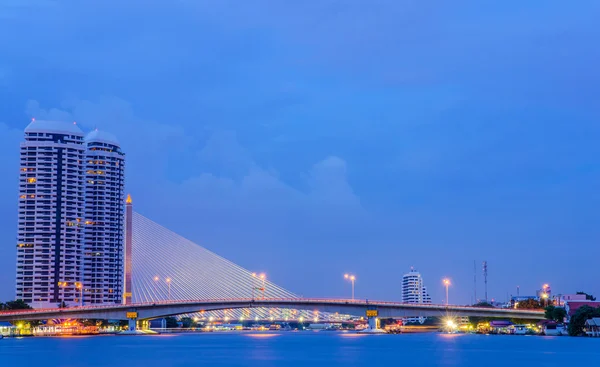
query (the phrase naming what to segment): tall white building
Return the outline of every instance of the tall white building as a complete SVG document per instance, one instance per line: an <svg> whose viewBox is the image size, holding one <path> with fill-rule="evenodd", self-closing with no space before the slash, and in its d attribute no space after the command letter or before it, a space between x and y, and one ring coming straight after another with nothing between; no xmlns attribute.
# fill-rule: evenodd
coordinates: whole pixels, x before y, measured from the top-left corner
<svg viewBox="0 0 600 367"><path fill-rule="evenodd" d="M35 307L56 307L58 303L78 304L80 291L75 284L81 280L81 251L83 236L81 222L83 217L84 197L83 171L84 165L84 134L75 123L47 121L32 121L25 130L25 141L20 144L20 170L16 286L16 298L21 299Z"/></svg>
<svg viewBox="0 0 600 367"><path fill-rule="evenodd" d="M424 286L421 274L411 267L410 273L404 274L402 284L402 302L414 304L431 304L431 298L427 291L427 288ZM420 317L416 317L412 318L405 318L404 322L424 322L424 318Z"/></svg>
<svg viewBox="0 0 600 367"><path fill-rule="evenodd" d="M96 131L90 133L84 140L84 134L75 123L33 120L25 130L25 141L21 143L16 283L16 297L37 308L46 307L56 307L63 302L67 305L78 305L82 303L120 303L122 298L123 278L123 249L124 201L123 192L124 157L116 140L109 135Z"/></svg>
<svg viewBox="0 0 600 367"><path fill-rule="evenodd" d="M85 200L84 219L83 274L82 282L84 289L83 295L85 304L122 303L123 291L124 210L124 179L125 157L117 140L111 135L96 129L85 136L86 151L85 162Z"/></svg>

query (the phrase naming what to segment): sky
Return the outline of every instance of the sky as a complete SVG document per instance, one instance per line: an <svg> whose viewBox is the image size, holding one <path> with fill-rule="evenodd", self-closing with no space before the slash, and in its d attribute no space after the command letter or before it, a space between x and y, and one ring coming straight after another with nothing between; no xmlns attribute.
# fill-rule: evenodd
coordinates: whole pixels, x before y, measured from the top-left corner
<svg viewBox="0 0 600 367"><path fill-rule="evenodd" d="M478 298L483 298L482 261L488 261L488 298L504 300L520 286L520 295L531 294L548 282L554 293L600 292L596 260L600 258L598 215L600 204L600 95L599 2L546 0L487 2L476 1L358 0L247 1L165 0L94 1L6 0L0 2L0 199L0 300L14 297L18 191L19 143L31 118L76 121L85 131L98 128L116 134L127 156L127 188L139 213L250 270L266 272L270 280L304 297L350 297L350 286L342 274L356 274L356 297L386 300L401 300L401 276L413 267L420 271L435 303L444 301L443 277L451 278L450 302L469 304L475 297L473 276L476 268Z"/></svg>

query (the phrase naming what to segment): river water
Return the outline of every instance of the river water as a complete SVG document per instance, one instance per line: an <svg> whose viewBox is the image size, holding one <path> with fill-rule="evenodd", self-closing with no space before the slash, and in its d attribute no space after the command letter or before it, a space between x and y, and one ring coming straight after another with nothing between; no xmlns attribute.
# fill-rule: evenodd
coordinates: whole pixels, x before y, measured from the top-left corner
<svg viewBox="0 0 600 367"><path fill-rule="evenodd" d="M370 335L332 332L250 332L246 333L220 333L178 334L146 336L109 336L6 338L0 341L0 366L88 367L121 366L167 367L194 366L421 366L529 366L600 366L600 339L560 337L440 334Z"/></svg>

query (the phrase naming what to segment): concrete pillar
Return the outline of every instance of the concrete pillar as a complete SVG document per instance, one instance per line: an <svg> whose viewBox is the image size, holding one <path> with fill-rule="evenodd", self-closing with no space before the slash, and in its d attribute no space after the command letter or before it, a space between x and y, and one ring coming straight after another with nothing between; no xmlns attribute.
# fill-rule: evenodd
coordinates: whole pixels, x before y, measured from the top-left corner
<svg viewBox="0 0 600 367"><path fill-rule="evenodd" d="M379 325L379 321L377 317L368 317L368 321L369 329L375 330L373 329L378 329Z"/></svg>
<svg viewBox="0 0 600 367"><path fill-rule="evenodd" d="M129 327L128 331L131 332L135 332L137 329L137 319L129 319Z"/></svg>

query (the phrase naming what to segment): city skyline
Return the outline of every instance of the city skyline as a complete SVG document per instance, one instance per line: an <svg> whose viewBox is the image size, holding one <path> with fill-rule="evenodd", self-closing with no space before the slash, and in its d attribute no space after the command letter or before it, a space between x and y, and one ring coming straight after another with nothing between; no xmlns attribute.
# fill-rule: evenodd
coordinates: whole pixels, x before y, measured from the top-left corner
<svg viewBox="0 0 600 367"><path fill-rule="evenodd" d="M274 282L299 295L349 297L349 285L340 275L356 274L356 298L401 300L400 287L403 271L413 265L425 275L433 303L441 303L446 296L442 278L451 278L450 301L464 305L473 299L473 260L477 261L478 295L483 295L482 261L489 261L488 298L505 299L520 286L521 294L531 294L548 282L555 293L600 293L596 270L584 265L583 254L594 259L600 254L596 209L600 206L598 157L599 117L595 102L600 80L597 55L590 46L599 35L590 8L599 8L594 2L529 4L497 4L474 11L461 4L373 4L320 2L275 6L262 1L233 8L223 4L146 4L142 20L137 6L109 0L93 8L94 20L80 16L93 10L84 3L11 6L0 5L0 32L13 36L0 39L7 56L0 63L0 241L0 299L13 299L18 202L19 144L30 118L75 122L86 130L111 131L127 149L127 192L131 192L140 213L243 267L265 271ZM171 31L148 26L160 23Z"/></svg>

